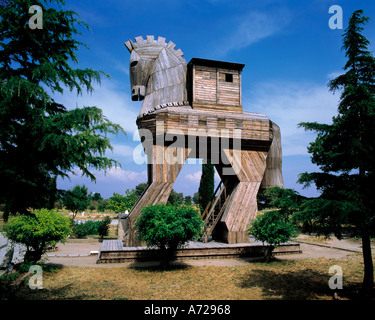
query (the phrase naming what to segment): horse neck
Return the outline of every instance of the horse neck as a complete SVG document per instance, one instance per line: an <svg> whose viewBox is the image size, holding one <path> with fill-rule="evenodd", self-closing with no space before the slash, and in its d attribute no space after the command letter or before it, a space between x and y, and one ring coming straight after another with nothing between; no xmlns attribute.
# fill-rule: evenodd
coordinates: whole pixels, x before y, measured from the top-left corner
<svg viewBox="0 0 375 320"><path fill-rule="evenodd" d="M164 105L171 103L178 103L187 101L186 80L186 64L181 63L179 64L168 68L158 69L150 75L147 85L146 94L141 110L140 115L144 114L159 108Z"/></svg>

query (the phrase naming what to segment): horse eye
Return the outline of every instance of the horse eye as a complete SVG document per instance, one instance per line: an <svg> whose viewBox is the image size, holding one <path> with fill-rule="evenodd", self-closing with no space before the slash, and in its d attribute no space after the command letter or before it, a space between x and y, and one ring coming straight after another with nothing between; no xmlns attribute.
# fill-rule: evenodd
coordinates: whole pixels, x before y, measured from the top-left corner
<svg viewBox="0 0 375 320"><path fill-rule="evenodd" d="M135 67L138 63L138 61L133 61L130 63L130 67Z"/></svg>

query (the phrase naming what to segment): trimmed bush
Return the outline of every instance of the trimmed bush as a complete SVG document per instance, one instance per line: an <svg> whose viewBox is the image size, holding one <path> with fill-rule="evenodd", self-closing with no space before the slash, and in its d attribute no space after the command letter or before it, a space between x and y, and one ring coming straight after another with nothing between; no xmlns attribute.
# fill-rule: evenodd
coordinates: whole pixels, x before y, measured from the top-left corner
<svg viewBox="0 0 375 320"><path fill-rule="evenodd" d="M255 239L264 242L268 244L265 249L265 258L268 262L271 258L273 249L280 244L288 241L296 235L296 230L294 226L278 211L270 211L258 216L253 220L251 225L249 229L249 233L253 235Z"/></svg>
<svg viewBox="0 0 375 320"><path fill-rule="evenodd" d="M73 233L74 236L78 238L84 238L85 236L92 235L100 235L101 237L102 238L108 234L109 225L111 221L110 217L106 216L105 219L98 221L90 221L90 220L83 223L79 223L75 222L74 223L72 227Z"/></svg>
<svg viewBox="0 0 375 320"><path fill-rule="evenodd" d="M69 219L65 217L61 214L54 210L42 209L38 210L33 210L31 215L23 215L11 216L8 221L3 227L7 238L15 242L23 244L27 247L27 251L25 255L25 262L37 262L48 247L53 245L57 242L64 242L71 231Z"/></svg>
<svg viewBox="0 0 375 320"><path fill-rule="evenodd" d="M159 204L155 205L150 205L142 209L141 214L135 222L136 228L140 239L146 242L147 246L151 247L156 246L161 250L162 259L161 260L161 266L166 267L174 252L178 248L183 246L190 240L196 239L200 236L203 226L203 222L198 210L194 207L189 205L172 205Z"/></svg>
<svg viewBox="0 0 375 320"><path fill-rule="evenodd" d="M105 220L100 221L100 222L97 228L97 231L100 237L103 238L103 237L108 235L109 227L109 226L111 222L111 218L107 216L103 219Z"/></svg>

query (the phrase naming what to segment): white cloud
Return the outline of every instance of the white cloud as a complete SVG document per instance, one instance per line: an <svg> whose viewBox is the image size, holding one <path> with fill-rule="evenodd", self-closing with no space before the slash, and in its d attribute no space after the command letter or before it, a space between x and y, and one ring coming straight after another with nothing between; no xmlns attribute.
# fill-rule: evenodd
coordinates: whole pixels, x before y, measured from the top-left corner
<svg viewBox="0 0 375 320"><path fill-rule="evenodd" d="M125 170L120 167L112 167L105 172L104 170L98 171L100 170L89 170L95 176L97 181L115 181L132 182L136 182L138 183L147 181L147 169L140 172L129 170ZM82 171L77 167L73 168L73 173L69 174L70 178L77 177L82 177ZM82 178L85 179L87 178Z"/></svg>
<svg viewBox="0 0 375 320"><path fill-rule="evenodd" d="M297 128L298 123L303 122L331 123L333 117L337 112L339 95L333 95L326 86L307 83L277 82L261 83L252 89L253 93L251 97L246 97L243 104L246 111L258 112L264 114L274 122L280 126L283 151L283 155L290 155L307 154L307 147L309 143L315 139L315 134L311 132L305 132L303 128Z"/></svg>
<svg viewBox="0 0 375 320"><path fill-rule="evenodd" d="M201 171L197 171L199 172L196 172L192 174L188 174L184 177L191 182L195 183L199 183L200 181L202 172Z"/></svg>
<svg viewBox="0 0 375 320"><path fill-rule="evenodd" d="M280 31L289 23L291 14L290 14L289 10L282 8L278 8L277 11L273 10L261 11L251 11L239 17L237 21L234 24L235 27L228 26L230 33L227 34L224 39L220 37L219 41L220 45L215 50L218 55L224 55L233 50L241 49L249 46Z"/></svg>
<svg viewBox="0 0 375 320"><path fill-rule="evenodd" d="M131 101L131 97L125 90L126 86L120 86L111 81L112 80L103 79L101 85L97 84L94 85L94 91L90 94L85 93L81 96L77 96L76 92L70 92L68 89L64 90L64 95L57 94L53 96L56 102L61 103L69 109L86 106L95 106L102 109L104 115L111 121L122 126L126 133L131 136L137 130L136 121L141 105Z"/></svg>
<svg viewBox="0 0 375 320"><path fill-rule="evenodd" d="M111 62L115 67L125 74L129 76L129 65L127 64L125 64L121 61L119 61L112 59Z"/></svg>
<svg viewBox="0 0 375 320"><path fill-rule="evenodd" d="M197 172L189 174L186 175L185 178L186 179L191 182L197 184L195 183L199 183L201 178L202 173L201 171L197 171ZM215 184L219 183L220 181L220 177L216 170L215 171L214 176L215 180Z"/></svg>
<svg viewBox="0 0 375 320"><path fill-rule="evenodd" d="M343 74L343 71L335 71L333 72L332 72L327 75L327 79L332 80Z"/></svg>
<svg viewBox="0 0 375 320"><path fill-rule="evenodd" d="M125 170L119 167L112 167L105 173L101 171L99 172L100 171L93 172L96 177L98 181L104 181L102 180L112 181L114 180L126 182L136 182L138 183L147 181L147 172L146 170L139 172L129 170Z"/></svg>

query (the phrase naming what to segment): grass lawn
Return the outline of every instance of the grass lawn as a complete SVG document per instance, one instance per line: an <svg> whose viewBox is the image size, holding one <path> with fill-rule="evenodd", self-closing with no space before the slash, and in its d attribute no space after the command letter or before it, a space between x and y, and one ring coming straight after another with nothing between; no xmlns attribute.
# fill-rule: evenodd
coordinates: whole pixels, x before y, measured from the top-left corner
<svg viewBox="0 0 375 320"><path fill-rule="evenodd" d="M337 265L342 266L344 278L343 283L344 288L338 294L344 299L352 299L360 288L363 276L363 266L361 254L354 254L343 260L327 259L276 260L270 263L250 262L245 265L229 267L179 265L167 271L162 271L155 267L141 268L132 267L116 268L63 267L54 272L44 272L43 277L43 290L32 290L24 285L14 298L19 299L75 299L79 300L94 299L129 299L133 300L154 299L196 299L201 300L210 299L217 300L228 299L239 300L296 299L309 300L313 299L332 300L334 292L328 287L328 280L333 275L328 273L330 266Z"/></svg>

